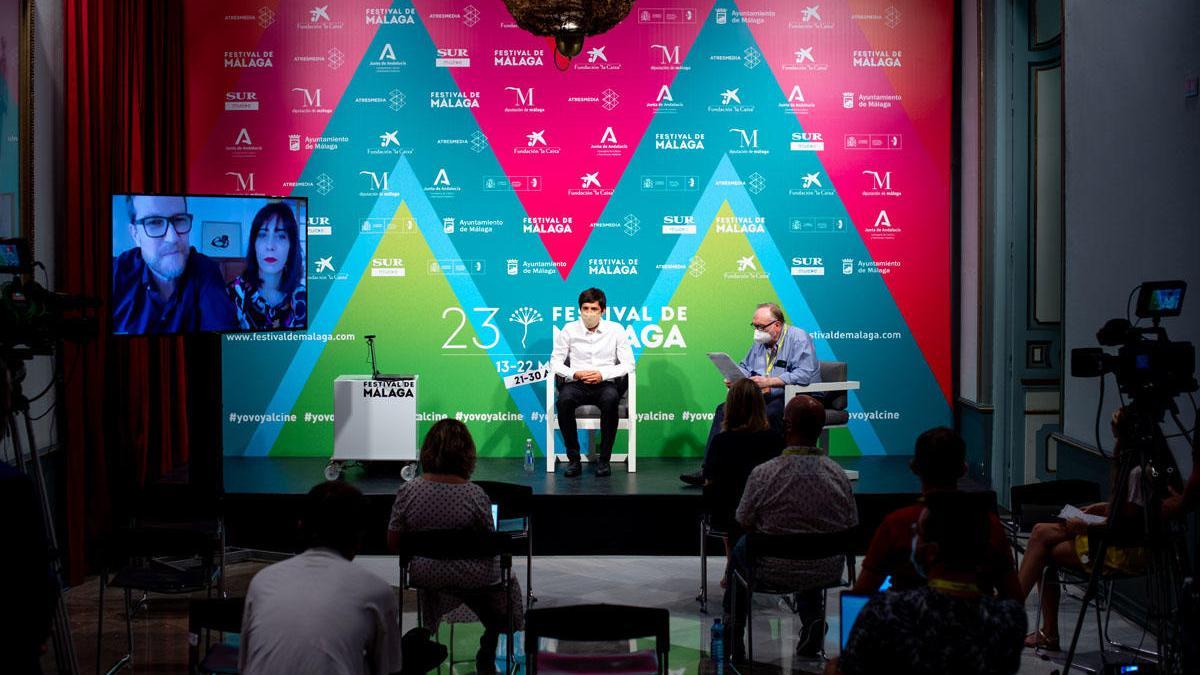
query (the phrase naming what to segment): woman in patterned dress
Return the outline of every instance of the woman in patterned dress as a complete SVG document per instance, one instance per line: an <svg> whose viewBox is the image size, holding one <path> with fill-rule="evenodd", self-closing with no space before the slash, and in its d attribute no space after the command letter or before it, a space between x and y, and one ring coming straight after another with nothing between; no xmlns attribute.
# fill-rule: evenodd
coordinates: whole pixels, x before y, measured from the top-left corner
<svg viewBox="0 0 1200 675"><path fill-rule="evenodd" d="M305 283L304 257L299 236L299 228L295 215L286 203L274 201L261 208L253 219L243 273L228 284L228 292L235 305L240 326L244 330L303 328L307 325L307 297Z"/></svg>
<svg viewBox="0 0 1200 675"><path fill-rule="evenodd" d="M470 481L476 462L476 449L469 431L461 421L446 418L434 424L423 441L420 453L422 476L399 487L392 510L387 534L389 549L396 551L405 532L432 530L494 530L490 500L482 488ZM501 579L499 559L443 561L414 557L408 568L414 586L420 588L422 620L425 626L435 631L442 617L464 604L478 616L485 628L476 658L477 673L495 673L494 661L499 635L508 630L507 608L510 602L513 609L513 631L523 627L522 590L515 576L511 580L509 597L505 598L504 587L495 585Z"/></svg>

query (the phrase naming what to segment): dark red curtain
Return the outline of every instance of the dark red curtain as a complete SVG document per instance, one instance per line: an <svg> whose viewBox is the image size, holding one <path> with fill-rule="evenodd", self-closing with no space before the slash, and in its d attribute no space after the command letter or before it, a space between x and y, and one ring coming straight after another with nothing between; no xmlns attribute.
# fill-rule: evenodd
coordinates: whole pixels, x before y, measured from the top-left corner
<svg viewBox="0 0 1200 675"><path fill-rule="evenodd" d="M110 226L113 192L184 192L185 162L182 0L64 0L65 17L66 193L65 214L56 231L58 291L102 298L100 336L83 344L66 344L59 359L64 378L60 399L61 445L65 451L65 512L67 567L72 584L87 574L89 546L129 513L129 501L138 488L187 464L190 455L189 344L184 338L108 338L108 301L112 263Z"/></svg>

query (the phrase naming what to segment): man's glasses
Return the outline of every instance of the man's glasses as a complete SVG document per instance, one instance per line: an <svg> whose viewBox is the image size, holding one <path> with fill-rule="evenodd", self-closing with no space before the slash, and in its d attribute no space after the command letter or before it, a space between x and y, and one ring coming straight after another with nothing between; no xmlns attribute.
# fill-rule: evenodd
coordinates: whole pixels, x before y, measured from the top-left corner
<svg viewBox="0 0 1200 675"><path fill-rule="evenodd" d="M189 213L180 213L169 217L155 216L145 217L133 221L142 226L148 237L155 238L161 238L166 235L168 223L172 226L177 234L188 234L192 228L193 215Z"/></svg>
<svg viewBox="0 0 1200 675"><path fill-rule="evenodd" d="M774 320L766 324L761 325L751 322L752 328L765 331L770 327L778 322L778 320Z"/></svg>

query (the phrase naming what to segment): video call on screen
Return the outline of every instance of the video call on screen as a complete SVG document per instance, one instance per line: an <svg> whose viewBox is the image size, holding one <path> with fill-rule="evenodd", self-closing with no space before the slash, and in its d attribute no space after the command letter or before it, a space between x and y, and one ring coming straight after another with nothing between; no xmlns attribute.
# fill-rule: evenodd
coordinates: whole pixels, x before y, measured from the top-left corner
<svg viewBox="0 0 1200 675"><path fill-rule="evenodd" d="M116 194L112 200L112 333L122 335L259 332L307 329L307 199L294 197Z"/></svg>

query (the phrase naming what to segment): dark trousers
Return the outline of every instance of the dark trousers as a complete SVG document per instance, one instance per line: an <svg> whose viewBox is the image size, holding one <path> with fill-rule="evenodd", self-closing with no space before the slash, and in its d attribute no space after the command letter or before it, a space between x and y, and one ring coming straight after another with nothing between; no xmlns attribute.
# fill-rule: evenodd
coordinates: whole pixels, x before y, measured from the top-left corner
<svg viewBox="0 0 1200 675"><path fill-rule="evenodd" d="M766 412L770 428L783 438L783 420L784 404L782 392L777 395L773 394L766 397ZM705 445L704 466L708 466L710 458L709 454L713 438L722 431L722 426L725 414L724 403L720 403L716 408L712 425Z"/></svg>
<svg viewBox="0 0 1200 675"><path fill-rule="evenodd" d="M731 550L731 569L726 571L726 587L723 598L723 611L736 644L743 640L745 630L749 595L744 587L738 586L736 593L736 606L734 606L734 587L737 582L733 579L733 569L737 569L745 579L753 576L753 566L746 552L746 540L744 535ZM794 594L797 612L803 625L824 618L823 592L818 589Z"/></svg>
<svg viewBox="0 0 1200 675"><path fill-rule="evenodd" d="M623 393L620 382L613 380L606 380L594 385L576 381L567 382L560 387L556 404L556 410L569 461L577 463L580 459L580 451L575 414L576 408L582 405L595 405L600 409L601 433L598 461L605 462L609 461L614 443L619 420L619 403Z"/></svg>

